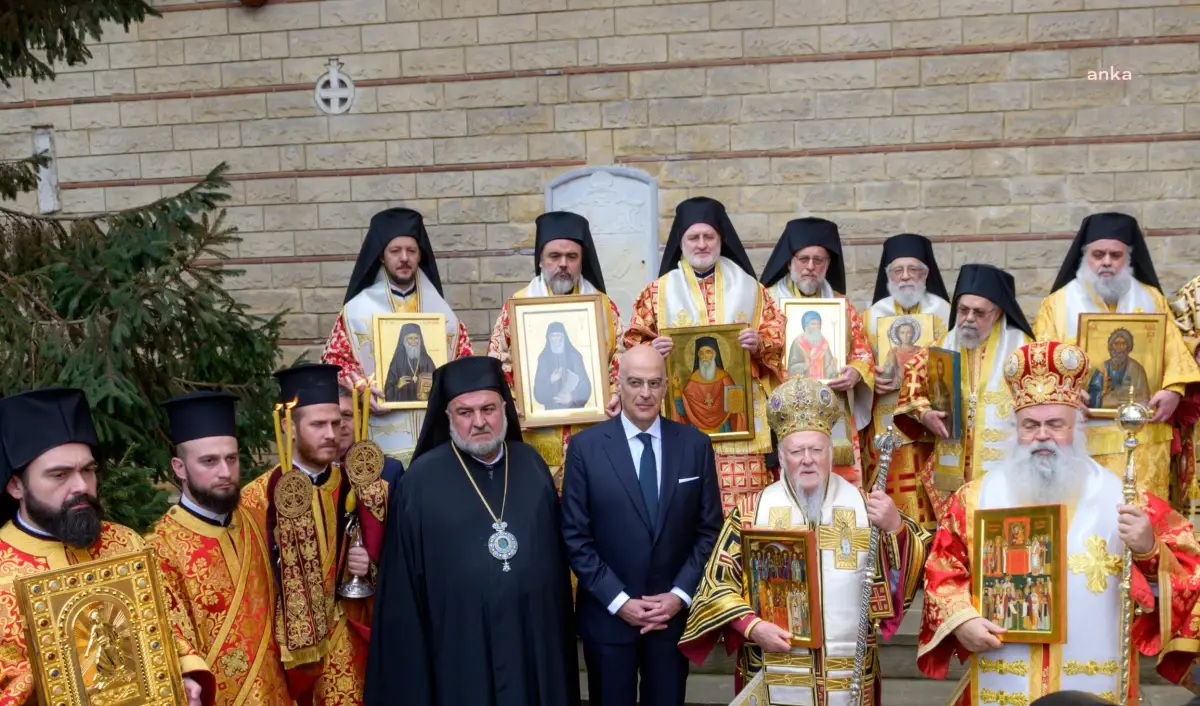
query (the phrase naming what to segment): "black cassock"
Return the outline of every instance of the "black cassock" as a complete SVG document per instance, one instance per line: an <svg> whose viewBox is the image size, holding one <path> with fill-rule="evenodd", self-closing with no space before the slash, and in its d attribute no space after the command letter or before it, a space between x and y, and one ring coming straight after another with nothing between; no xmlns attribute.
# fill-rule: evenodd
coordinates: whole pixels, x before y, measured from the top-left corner
<svg viewBox="0 0 1200 706"><path fill-rule="evenodd" d="M387 531L376 590L375 609L365 688L365 706L576 706L579 702L579 677L568 568L560 530L560 506L548 468L536 451L522 442L509 442L506 456L495 465L490 479L488 467L466 454L461 455L494 512L499 513L504 497L504 466L509 461L509 489L503 520L519 544L508 573L487 548L493 521L464 472L449 442L422 454L406 472L390 504Z"/></svg>

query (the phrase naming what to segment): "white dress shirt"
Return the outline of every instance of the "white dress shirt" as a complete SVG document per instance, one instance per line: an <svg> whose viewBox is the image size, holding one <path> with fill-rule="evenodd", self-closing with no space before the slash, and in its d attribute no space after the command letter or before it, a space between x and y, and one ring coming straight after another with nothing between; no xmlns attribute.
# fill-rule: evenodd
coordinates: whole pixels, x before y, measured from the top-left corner
<svg viewBox="0 0 1200 706"><path fill-rule="evenodd" d="M637 436L642 433L648 433L651 437L651 443L655 459L659 497L662 498L662 444L661 417L656 417L651 426L643 432L622 412L620 416L635 470L640 468L641 457L644 449L644 444ZM623 591L607 606L610 614L616 614L619 610L631 597ZM691 605L691 598L687 593L678 587L674 587L671 592L680 598L686 607Z"/></svg>
<svg viewBox="0 0 1200 706"><path fill-rule="evenodd" d="M224 525L230 514L220 514L203 507L183 493L180 497L179 504L201 518L204 518L222 525Z"/></svg>

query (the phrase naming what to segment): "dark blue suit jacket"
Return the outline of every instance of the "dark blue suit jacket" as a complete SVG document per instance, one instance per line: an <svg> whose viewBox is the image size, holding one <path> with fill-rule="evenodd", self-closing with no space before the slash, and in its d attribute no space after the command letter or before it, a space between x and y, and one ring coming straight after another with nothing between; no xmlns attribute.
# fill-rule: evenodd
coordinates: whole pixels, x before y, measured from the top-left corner
<svg viewBox="0 0 1200 706"><path fill-rule="evenodd" d="M713 448L709 437L693 427L662 419L662 447L659 516L651 523L642 495L636 468L620 415L571 437L565 464L562 498L563 529L570 565L580 582L576 605L580 635L586 640L613 644L634 643L640 631L609 612L608 607L622 591L632 598L668 593L676 586L693 598L723 521ZM677 640L685 627L687 611L681 609L665 630L668 639Z"/></svg>
<svg viewBox="0 0 1200 706"><path fill-rule="evenodd" d="M403 463L397 459L385 455L384 460L384 466L381 473L381 478L388 483L389 488L394 489L399 482L405 471Z"/></svg>

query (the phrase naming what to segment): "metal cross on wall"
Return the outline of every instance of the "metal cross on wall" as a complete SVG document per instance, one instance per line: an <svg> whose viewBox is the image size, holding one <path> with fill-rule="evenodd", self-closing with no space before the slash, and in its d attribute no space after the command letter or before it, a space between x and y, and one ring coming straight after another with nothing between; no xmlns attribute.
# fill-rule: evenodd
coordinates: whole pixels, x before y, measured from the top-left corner
<svg viewBox="0 0 1200 706"><path fill-rule="evenodd" d="M352 104L355 91L355 87L350 77L340 71L344 64L336 57L331 57L328 63L328 71L318 79L315 88L314 94L318 107L327 114L342 114L348 111Z"/></svg>

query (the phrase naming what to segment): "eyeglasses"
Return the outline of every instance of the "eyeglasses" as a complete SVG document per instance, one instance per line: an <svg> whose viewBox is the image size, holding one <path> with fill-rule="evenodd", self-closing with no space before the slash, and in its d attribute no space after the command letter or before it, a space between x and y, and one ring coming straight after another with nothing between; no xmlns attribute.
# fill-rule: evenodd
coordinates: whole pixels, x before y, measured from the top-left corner
<svg viewBox="0 0 1200 706"><path fill-rule="evenodd" d="M825 266L831 259L827 257L817 256L799 256L794 258L795 262L802 267L807 267L811 266L817 268Z"/></svg>
<svg viewBox="0 0 1200 706"><path fill-rule="evenodd" d="M645 380L638 378L624 379L623 384L634 390L639 391L648 386L650 390L656 392L662 389L666 382L661 378L657 378L649 380Z"/></svg>
<svg viewBox="0 0 1200 706"><path fill-rule="evenodd" d="M908 266L897 266L889 267L887 272L894 277L900 277L906 274L914 278L920 277L926 274L927 270L924 266L916 265L910 265Z"/></svg>
<svg viewBox="0 0 1200 706"><path fill-rule="evenodd" d="M990 317L995 313L996 309L991 309L985 310L960 306L956 308L958 318L964 320L981 320Z"/></svg>

